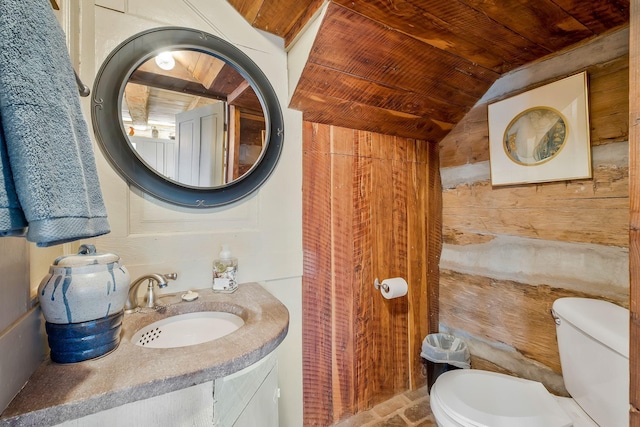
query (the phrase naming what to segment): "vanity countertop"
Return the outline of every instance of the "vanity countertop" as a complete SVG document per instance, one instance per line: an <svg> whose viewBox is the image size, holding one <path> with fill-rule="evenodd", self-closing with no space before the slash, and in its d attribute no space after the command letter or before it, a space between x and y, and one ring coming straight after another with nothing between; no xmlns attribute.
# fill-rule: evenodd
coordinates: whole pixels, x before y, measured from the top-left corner
<svg viewBox="0 0 640 427"><path fill-rule="evenodd" d="M180 295L164 297L170 304L161 309L144 311L124 315L121 342L113 352L99 358L71 364L58 364L46 359L33 374L25 386L0 416L0 426L38 426L53 425L135 401L153 397L226 376L253 364L272 352L287 335L289 318L287 307L257 283L240 284L238 290L231 294L215 293L209 289L198 290L199 298L191 302L180 302ZM233 333L207 343L182 348L151 349L143 348L132 343L130 338L140 328L171 315L208 310L228 311L244 318L245 325Z"/></svg>

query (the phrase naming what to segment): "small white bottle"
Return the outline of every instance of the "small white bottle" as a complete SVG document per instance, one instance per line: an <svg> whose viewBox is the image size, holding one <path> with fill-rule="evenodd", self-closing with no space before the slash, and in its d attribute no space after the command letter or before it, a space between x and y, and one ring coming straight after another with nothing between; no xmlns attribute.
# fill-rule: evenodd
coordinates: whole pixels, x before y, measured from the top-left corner
<svg viewBox="0 0 640 427"><path fill-rule="evenodd" d="M227 244L223 244L218 258L213 261L213 291L232 293L237 289L237 283L236 279L238 266L237 258L232 257L231 252Z"/></svg>

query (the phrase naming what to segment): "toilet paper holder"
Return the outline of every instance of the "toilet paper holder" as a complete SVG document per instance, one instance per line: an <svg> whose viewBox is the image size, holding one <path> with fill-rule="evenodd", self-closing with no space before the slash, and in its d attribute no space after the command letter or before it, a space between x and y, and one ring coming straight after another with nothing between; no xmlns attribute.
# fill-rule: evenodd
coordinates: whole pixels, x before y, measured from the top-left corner
<svg viewBox="0 0 640 427"><path fill-rule="evenodd" d="M408 291L408 283L404 278L400 277L391 278L385 279L381 282L378 278L375 279L374 284L375 289L381 291L381 295L386 299L392 299L406 296Z"/></svg>
<svg viewBox="0 0 640 427"><path fill-rule="evenodd" d="M389 292L389 287L387 284L383 283L380 282L378 278L377 277L374 281L374 288L378 291L381 287L385 292Z"/></svg>

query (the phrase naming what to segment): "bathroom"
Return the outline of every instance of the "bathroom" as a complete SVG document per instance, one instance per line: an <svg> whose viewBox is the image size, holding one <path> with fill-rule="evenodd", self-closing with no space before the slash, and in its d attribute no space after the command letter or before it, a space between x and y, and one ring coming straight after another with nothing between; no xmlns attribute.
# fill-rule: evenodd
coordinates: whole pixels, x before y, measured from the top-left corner
<svg viewBox="0 0 640 427"><path fill-rule="evenodd" d="M469 339L475 363L520 374L526 373L551 387L558 386L559 365L552 320L548 314L550 301L561 296L587 294L629 307L628 260L629 199L628 110L629 29L623 28L582 47L529 66L485 95L484 104L536 84L585 70L592 76L590 91L594 179L491 189L489 182L485 108L472 109L429 157L439 165L442 178L442 256L439 264L439 327ZM286 126L284 150L276 170L259 192L245 201L208 213L172 207L130 190L96 149L97 165L112 232L94 240L99 250L118 253L134 278L149 272L179 272L179 277L165 292L183 292L199 282L203 288L210 282L210 265L223 243L228 243L241 262L239 276L240 282L260 282L289 308L289 334L278 350L278 366L287 368L287 375L280 375L280 425L303 426L303 376L304 276L313 277L304 263L303 164L311 155L304 132L330 133L338 141L350 143L354 133L346 129L303 123L301 112L283 107ZM90 85L104 57L124 38L153 26L178 25L222 34L246 50L268 76L284 107L289 99L287 55L279 38L253 29L227 2L181 1L97 1L98 6L79 9L69 23L71 50L83 80ZM78 245L70 244L45 249L26 245L21 239L1 239L3 276L12 278L0 305L4 331L18 319L25 329L34 326L38 313L29 310L31 298L53 259L64 253L74 253ZM332 412L309 419L309 425L325 425L328 416L333 423L381 399L373 392L358 402L355 395L337 395L341 381L334 378ZM412 360L395 368L399 374L379 388L382 397L423 384L419 362L412 352ZM399 330L416 327L404 338L417 350L424 334L438 327L427 322L427 305L434 302L423 298L423 304L408 315L417 317L419 325L394 325ZM0 343L2 370L7 369L5 353L17 343L3 333ZM403 275L408 266L387 265L371 275ZM376 310L389 310L369 288L363 290ZM381 157L372 169L386 173L390 162ZM38 363L37 355L24 349L35 358L30 368L22 361L10 370L28 370ZM532 263L525 264L510 256L534 254ZM343 364L345 381L359 367ZM568 263L548 267L561 253ZM375 253L376 261L384 266L386 253ZM400 311L407 312L406 302L394 301ZM83 100L86 117L90 117L89 100ZM352 331L338 331L346 335L334 339L350 338ZM81 19L84 28L79 32L75 19ZM438 196L422 189L424 198ZM388 137L365 133L372 139ZM558 216L552 222L548 217L550 212ZM384 200L370 200L384 207ZM523 199L532 203L522 209ZM20 346L39 345L22 341ZM426 257L425 252L409 255ZM508 306L518 310L499 309Z"/></svg>

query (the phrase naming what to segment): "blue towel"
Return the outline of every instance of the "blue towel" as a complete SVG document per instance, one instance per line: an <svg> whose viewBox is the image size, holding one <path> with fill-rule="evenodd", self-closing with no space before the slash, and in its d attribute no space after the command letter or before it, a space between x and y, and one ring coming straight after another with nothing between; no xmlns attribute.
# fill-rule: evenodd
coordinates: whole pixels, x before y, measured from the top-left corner
<svg viewBox="0 0 640 427"><path fill-rule="evenodd" d="M0 236L23 236L26 232L27 223L17 197L11 172L11 166L8 158L6 146L3 135L2 129L0 126L0 224Z"/></svg>
<svg viewBox="0 0 640 427"><path fill-rule="evenodd" d="M40 246L49 246L108 233L110 230L99 184L92 145L80 105L77 85L65 42L64 34L53 13L49 0L0 0L0 235L22 235L26 231L26 238Z"/></svg>

